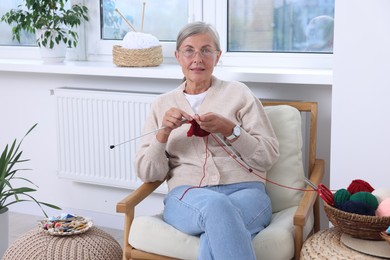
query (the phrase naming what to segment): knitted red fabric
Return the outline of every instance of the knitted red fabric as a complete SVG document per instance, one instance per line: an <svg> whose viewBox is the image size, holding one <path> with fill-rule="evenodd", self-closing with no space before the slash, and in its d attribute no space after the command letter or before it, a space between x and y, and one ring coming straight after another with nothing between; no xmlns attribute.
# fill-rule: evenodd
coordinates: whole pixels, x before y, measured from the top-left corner
<svg viewBox="0 0 390 260"><path fill-rule="evenodd" d="M351 195L355 193L363 191L368 192L372 192L374 189L370 184L363 180L357 179L351 182L347 189Z"/></svg>
<svg viewBox="0 0 390 260"><path fill-rule="evenodd" d="M200 128L199 124L194 120L192 120L189 122L191 125L191 126L188 132L187 131L187 136L190 137L194 135L200 137L204 137L210 134L210 133Z"/></svg>

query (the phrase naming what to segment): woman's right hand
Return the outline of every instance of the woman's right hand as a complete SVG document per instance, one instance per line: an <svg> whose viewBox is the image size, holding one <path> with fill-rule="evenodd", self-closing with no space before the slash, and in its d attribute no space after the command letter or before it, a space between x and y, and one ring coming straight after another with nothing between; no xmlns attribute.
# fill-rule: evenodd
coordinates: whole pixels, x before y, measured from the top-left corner
<svg viewBox="0 0 390 260"><path fill-rule="evenodd" d="M192 117L184 111L173 107L168 110L165 113L162 122L162 126L165 128L160 129L157 133L156 137L159 142L163 143L167 142L169 136L172 130L173 130L192 120Z"/></svg>

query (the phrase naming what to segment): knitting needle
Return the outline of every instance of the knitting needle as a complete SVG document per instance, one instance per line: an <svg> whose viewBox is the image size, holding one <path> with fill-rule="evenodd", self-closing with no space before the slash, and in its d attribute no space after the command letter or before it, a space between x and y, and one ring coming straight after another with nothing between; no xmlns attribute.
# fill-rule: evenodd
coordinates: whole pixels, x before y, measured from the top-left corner
<svg viewBox="0 0 390 260"><path fill-rule="evenodd" d="M218 135L212 134L212 136L216 136L222 143L230 152L230 153L235 156L232 156L232 157L237 160L242 164L245 165L245 166L251 173L253 170L247 163L243 161L229 145Z"/></svg>
<svg viewBox="0 0 390 260"><path fill-rule="evenodd" d="M142 137L156 132L165 128L165 126L164 126L162 127L161 127L157 129L147 133L141 135L133 138L121 143L114 145L110 145L110 149L112 149L116 147L135 140Z"/></svg>
<svg viewBox="0 0 390 260"><path fill-rule="evenodd" d="M143 32L144 19L145 9L146 2L144 0L143 5L142 16L142 20L141 27L140 31Z"/></svg>
<svg viewBox="0 0 390 260"><path fill-rule="evenodd" d="M138 32L137 31L129 21L122 15L120 11L116 8L115 10L121 17L131 28L134 32Z"/></svg>
<svg viewBox="0 0 390 260"><path fill-rule="evenodd" d="M110 149L112 149L116 147L135 140L147 135L154 133L167 127L165 126L163 126L159 128L149 132L145 133L141 135L128 140L121 143L120 143L114 145L110 145ZM184 118L180 121L183 123L187 122L188 120Z"/></svg>
<svg viewBox="0 0 390 260"><path fill-rule="evenodd" d="M324 185L322 183L317 186L307 178L305 176L305 182L313 188L318 194L320 198L328 204L332 206L334 205L334 198L332 192Z"/></svg>
<svg viewBox="0 0 390 260"><path fill-rule="evenodd" d="M319 190L318 189L317 185L316 185L312 182L306 177L303 178L305 178L304 181L315 190Z"/></svg>

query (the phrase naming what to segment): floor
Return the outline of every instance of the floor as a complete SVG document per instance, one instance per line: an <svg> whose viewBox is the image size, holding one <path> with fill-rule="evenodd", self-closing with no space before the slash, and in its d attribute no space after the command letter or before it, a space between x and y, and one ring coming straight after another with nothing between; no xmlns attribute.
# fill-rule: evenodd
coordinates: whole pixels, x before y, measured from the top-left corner
<svg viewBox="0 0 390 260"><path fill-rule="evenodd" d="M9 240L9 244L10 244L23 234L30 230L38 226L38 221L42 219L42 217L25 214L17 213L13 212L9 212L9 233L10 235ZM98 227L110 234L113 238L117 240L122 247L123 239L123 230L109 229L110 228Z"/></svg>

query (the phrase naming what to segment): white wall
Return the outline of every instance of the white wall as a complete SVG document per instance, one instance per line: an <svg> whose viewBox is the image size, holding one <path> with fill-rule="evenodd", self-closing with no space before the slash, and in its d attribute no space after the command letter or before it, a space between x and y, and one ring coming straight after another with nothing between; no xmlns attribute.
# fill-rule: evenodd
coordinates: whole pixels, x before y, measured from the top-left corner
<svg viewBox="0 0 390 260"><path fill-rule="evenodd" d="M38 123L37 127L30 133L23 143L24 157L32 160L21 167L33 169L24 173L40 188L33 194L37 199L63 207L63 211L93 217L96 224L116 228L122 228L123 224L122 218L115 214L115 207L117 202L129 194L130 190L121 189L78 183L58 178L57 173L56 105L54 96L50 96L50 90L58 87L67 86L93 88L129 89L130 85L135 90L148 90L147 86L136 79L131 81L123 79L81 77L72 75L66 76L49 74L21 73L0 73L0 109L1 113L0 128L0 147L4 147L6 143L12 142L14 138L21 139L26 132L33 124ZM140 212L150 214L161 211L162 207L161 196L157 195L147 203L140 208ZM9 210L37 215L42 214L35 203L19 203L11 206ZM162 92L178 84L167 80L158 83ZM54 215L60 212L47 208L49 215ZM149 84L155 85L152 80Z"/></svg>
<svg viewBox="0 0 390 260"><path fill-rule="evenodd" d="M15 138L21 138L32 125L37 122L38 126L25 140L22 147L25 152L25 158L31 159L27 166L33 171L26 172L39 187L35 196L40 200L59 205L66 211L87 216L93 217L96 224L121 229L123 224L122 217L114 212L116 203L128 194L131 190L113 188L77 183L67 180L59 179L56 172L57 168L57 155L55 97L50 95L50 90L64 86L90 88L132 90L150 92L164 92L176 87L180 80L166 79L146 79L119 77L101 76L65 75L60 74L5 72L0 72L0 109L1 113L0 128L0 148ZM315 101L319 102L318 157L326 159L327 164L327 173L329 173L330 139L331 87L318 85L268 84L252 82L248 84L258 97L265 98ZM153 214L162 210L162 195L156 195L141 206L136 214ZM40 214L39 210L33 203L21 203L11 207L11 211ZM59 214L55 211L48 210L50 215ZM327 176L323 183L330 183ZM327 220L323 219L327 225Z"/></svg>
<svg viewBox="0 0 390 260"><path fill-rule="evenodd" d="M389 107L390 87L390 1L386 0L369 1L359 0L336 1L336 12L334 58L334 82L332 94L332 118L331 171L331 189L346 188L353 179L362 179L368 181L374 188L385 187L390 188L390 177L388 164L390 159L389 149L390 145L390 111Z"/></svg>

